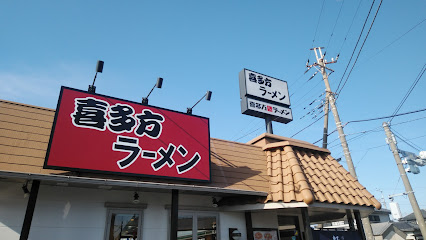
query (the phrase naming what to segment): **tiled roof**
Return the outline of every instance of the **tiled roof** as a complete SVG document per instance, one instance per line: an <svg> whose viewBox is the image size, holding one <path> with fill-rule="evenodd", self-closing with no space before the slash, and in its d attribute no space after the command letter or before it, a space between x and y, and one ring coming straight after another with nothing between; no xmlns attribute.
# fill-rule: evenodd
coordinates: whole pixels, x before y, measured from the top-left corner
<svg viewBox="0 0 426 240"><path fill-rule="evenodd" d="M75 172L47 169L43 169L44 160L54 117L55 110L1 100L0 101L0 171L36 174L59 175L65 175L74 176ZM259 192L263 197L268 192L269 184L265 166L265 156L261 147L252 145L211 138L211 183L199 183L148 178L127 176L104 175L80 172L77 176L86 177L98 177L110 179L136 181L167 183L175 183L191 185L204 186L235 190L241 190Z"/></svg>
<svg viewBox="0 0 426 240"><path fill-rule="evenodd" d="M392 226L392 223L390 222L381 222L379 223L371 223L371 225L373 233L374 236L378 236L383 234L388 228Z"/></svg>
<svg viewBox="0 0 426 240"><path fill-rule="evenodd" d="M265 134L251 143L257 145L262 144L267 156L267 167L270 178L270 191L266 201L271 202L304 202L308 204L315 202L344 204L364 206L373 206L380 210L381 204L347 171L332 157L327 149L323 149L306 142L297 141L269 134ZM266 141L261 141L262 138L266 138Z"/></svg>
<svg viewBox="0 0 426 240"><path fill-rule="evenodd" d="M327 149L323 149L303 141L272 135L264 134L246 144L211 138L211 183L196 183L197 186L202 186L259 192L263 196L268 192L267 202L304 202L308 204L315 202L348 204L380 208L380 203L332 157ZM23 104L0 100L0 171L55 175L68 175L73 176L73 172L43 169L43 165L55 111L51 109L41 108ZM123 180L173 183L173 181L110 175L100 175L89 173L78 173L82 177L100 177ZM195 183L179 181L180 184L192 185Z"/></svg>
<svg viewBox="0 0 426 240"><path fill-rule="evenodd" d="M407 221L416 221L416 218L414 214L415 213L411 213L406 216L402 218L402 220ZM426 211L425 209L421 209L421 212L424 219L426 219Z"/></svg>

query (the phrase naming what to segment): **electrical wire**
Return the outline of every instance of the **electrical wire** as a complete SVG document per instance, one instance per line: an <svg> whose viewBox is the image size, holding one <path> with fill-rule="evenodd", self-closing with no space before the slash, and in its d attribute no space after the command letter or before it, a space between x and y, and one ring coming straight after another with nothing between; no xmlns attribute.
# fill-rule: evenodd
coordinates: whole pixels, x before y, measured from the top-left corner
<svg viewBox="0 0 426 240"><path fill-rule="evenodd" d="M363 61L363 64L367 62L382 52L387 48L389 47L406 35L420 25L424 22L426 21L426 18L424 19L415 25L403 34L394 40L377 52L367 59L368 60ZM362 64L357 65L359 66Z"/></svg>
<svg viewBox="0 0 426 240"><path fill-rule="evenodd" d="M305 130L311 126L315 123L322 119L324 116L323 114L322 116L307 126L302 129L291 136L291 138L292 138L301 132Z"/></svg>
<svg viewBox="0 0 426 240"><path fill-rule="evenodd" d="M425 111L426 111L426 107L425 109L423 109L407 112L399 114L388 116L374 118L359 120L350 121L347 123L353 123L364 122L378 120L387 118L392 117L394 117L406 115L420 112Z"/></svg>
<svg viewBox="0 0 426 240"><path fill-rule="evenodd" d="M340 94L347 82L355 66L365 44L366 40L367 40L373 26L376 18L378 14L382 4L383 0L381 0L371 24L366 36L360 48L356 58L348 75L345 80L345 81L342 86L337 92L338 95L340 95Z"/></svg>
<svg viewBox="0 0 426 240"><path fill-rule="evenodd" d="M341 14L342 9L345 2L343 1L345 0L343 0L339 10L339 12L335 21L335 23L333 27L332 32L328 41L327 46L326 44L326 49L328 49L328 47L332 38L334 34L335 29L339 18Z"/></svg>
<svg viewBox="0 0 426 240"><path fill-rule="evenodd" d="M343 47L345 42L346 42L347 38L352 27L356 16L358 12L358 11L360 8L362 1L363 0L360 0L358 6L354 15L351 23L349 27L343 42L342 43L342 44L339 50L339 55Z"/></svg>
<svg viewBox="0 0 426 240"><path fill-rule="evenodd" d="M317 25L315 30L314 37L313 39L311 48L313 48L315 41L317 33L319 26L320 21L323 11L325 3L325 0L323 0L323 1L320 12L317 22ZM311 51L309 51L308 58L309 60L311 53Z"/></svg>
<svg viewBox="0 0 426 240"><path fill-rule="evenodd" d="M415 80L408 90L407 92L400 103L392 115L392 117L388 120L389 124L393 119L395 114L396 115L397 114L405 102L408 98L411 93L416 86L419 81L423 75L426 70L426 63L425 63L422 68L420 72L417 76Z"/></svg>
<svg viewBox="0 0 426 240"><path fill-rule="evenodd" d="M420 147L413 143L411 141L404 137L393 128L391 128L392 131L394 135L400 139L402 141L414 149L418 151L420 151Z"/></svg>
<svg viewBox="0 0 426 240"><path fill-rule="evenodd" d="M336 92L338 91L346 73L347 69L348 69L353 57L359 42L361 38L365 27L375 2L375 0L373 0L373 1L370 8L366 18L364 22L364 24L362 28L357 41L350 58L348 63L342 76L340 80L337 89L336 87Z"/></svg>
<svg viewBox="0 0 426 240"><path fill-rule="evenodd" d="M425 119L426 117L422 117L420 118L414 119L403 122L397 123L396 124L394 123L391 125L394 126L407 123L415 121L422 119Z"/></svg>

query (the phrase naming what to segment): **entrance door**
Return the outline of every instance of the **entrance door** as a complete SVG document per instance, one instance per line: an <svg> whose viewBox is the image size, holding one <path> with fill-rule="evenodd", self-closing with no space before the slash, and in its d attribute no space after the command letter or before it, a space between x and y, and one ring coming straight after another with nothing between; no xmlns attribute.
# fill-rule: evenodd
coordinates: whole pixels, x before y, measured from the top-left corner
<svg viewBox="0 0 426 240"><path fill-rule="evenodd" d="M280 240L303 240L302 235L301 237L300 231L299 220L297 216L285 216L279 215L278 218L279 230Z"/></svg>
<svg viewBox="0 0 426 240"><path fill-rule="evenodd" d="M217 240L217 225L218 217L217 213L197 212L179 211L178 224L178 240Z"/></svg>

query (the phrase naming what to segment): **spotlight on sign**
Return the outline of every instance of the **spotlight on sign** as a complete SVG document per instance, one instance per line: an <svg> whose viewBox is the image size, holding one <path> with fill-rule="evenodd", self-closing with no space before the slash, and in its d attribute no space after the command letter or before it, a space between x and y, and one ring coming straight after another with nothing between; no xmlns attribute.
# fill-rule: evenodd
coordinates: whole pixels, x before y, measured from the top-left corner
<svg viewBox="0 0 426 240"><path fill-rule="evenodd" d="M206 100L209 101L210 101L212 93L211 91L207 91L205 95L203 95L203 97L194 104L191 108L187 108L187 114L191 114L190 115L192 114L192 109L205 97Z"/></svg>
<svg viewBox="0 0 426 240"><path fill-rule="evenodd" d="M139 198L139 194L136 192L134 192L133 204L134 202L136 204L140 202Z"/></svg>
<svg viewBox="0 0 426 240"><path fill-rule="evenodd" d="M212 207L216 207L215 208L219 206L218 203L217 199L214 197L212 199Z"/></svg>
<svg viewBox="0 0 426 240"><path fill-rule="evenodd" d="M25 199L28 195L29 197L30 191L28 189L27 184L28 186L28 180L22 187L22 189L24 193L24 197Z"/></svg>
<svg viewBox="0 0 426 240"><path fill-rule="evenodd" d="M89 93L95 93L96 87L94 84L95 84L95 82L97 75L98 72L102 73L103 69L104 62L100 60L98 60L97 63L96 67L96 71L94 79L92 85L89 85L88 90Z"/></svg>
<svg viewBox="0 0 426 240"><path fill-rule="evenodd" d="M164 78L159 77L157 80L156 84L153 87L147 96L147 97L142 98L142 104L147 105L148 103L148 98L154 89L155 88L160 88L162 87L163 79Z"/></svg>

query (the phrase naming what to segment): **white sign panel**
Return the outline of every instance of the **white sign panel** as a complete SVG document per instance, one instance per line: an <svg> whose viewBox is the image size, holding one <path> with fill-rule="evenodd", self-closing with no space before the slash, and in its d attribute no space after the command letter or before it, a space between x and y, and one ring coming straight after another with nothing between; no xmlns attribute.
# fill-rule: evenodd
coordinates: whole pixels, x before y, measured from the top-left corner
<svg viewBox="0 0 426 240"><path fill-rule="evenodd" d="M397 220L402 218L402 216L399 205L397 202L390 202L390 208L392 216L394 220Z"/></svg>
<svg viewBox="0 0 426 240"><path fill-rule="evenodd" d="M266 103L266 102L247 97L242 99L242 113L253 116L263 118L267 115L271 116L273 121L284 123L288 123L288 122L292 121L292 113L291 109L275 104Z"/></svg>
<svg viewBox="0 0 426 240"><path fill-rule="evenodd" d="M262 99L268 100L276 103L285 105L290 106L290 102L287 84L287 82L265 75L247 69L243 69L239 74L240 86L240 94L242 99L246 96L251 96Z"/></svg>

